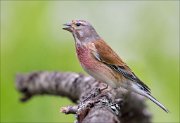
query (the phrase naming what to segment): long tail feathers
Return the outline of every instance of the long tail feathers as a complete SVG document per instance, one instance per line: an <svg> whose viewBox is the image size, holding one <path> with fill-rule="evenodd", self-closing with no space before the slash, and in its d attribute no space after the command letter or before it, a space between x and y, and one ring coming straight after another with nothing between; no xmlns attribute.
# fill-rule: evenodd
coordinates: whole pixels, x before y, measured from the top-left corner
<svg viewBox="0 0 180 123"><path fill-rule="evenodd" d="M168 113L169 112L167 108L164 107L166 106L164 106L157 100L151 95L146 93L145 96L155 103L156 104L162 109L166 112Z"/></svg>
<svg viewBox="0 0 180 123"><path fill-rule="evenodd" d="M144 89L145 87L142 85L135 83L134 85L133 83L130 89L135 92L140 94L141 95L146 97L152 101L166 112L168 113L169 112L167 108L164 107L166 106L164 106L150 94L150 90Z"/></svg>

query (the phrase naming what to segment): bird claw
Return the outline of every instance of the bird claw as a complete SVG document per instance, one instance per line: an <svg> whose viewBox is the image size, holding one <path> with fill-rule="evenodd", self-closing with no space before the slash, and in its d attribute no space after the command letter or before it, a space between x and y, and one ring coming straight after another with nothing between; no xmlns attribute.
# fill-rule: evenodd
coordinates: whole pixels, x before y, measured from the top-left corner
<svg viewBox="0 0 180 123"><path fill-rule="evenodd" d="M105 87L99 90L102 92L104 90L108 89L108 84L105 84Z"/></svg>

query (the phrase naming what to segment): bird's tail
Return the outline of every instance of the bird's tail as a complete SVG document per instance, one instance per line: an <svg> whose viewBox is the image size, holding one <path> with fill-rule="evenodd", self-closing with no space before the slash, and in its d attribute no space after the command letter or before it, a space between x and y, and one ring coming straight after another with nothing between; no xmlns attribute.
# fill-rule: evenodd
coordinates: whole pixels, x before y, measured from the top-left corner
<svg viewBox="0 0 180 123"><path fill-rule="evenodd" d="M167 108L163 105L151 95L147 93L143 96L146 96L148 98L162 109L166 112L168 113L169 112Z"/></svg>
<svg viewBox="0 0 180 123"><path fill-rule="evenodd" d="M150 94L150 90L146 91L148 90L144 89L145 88L141 85L137 84L132 84L131 89L133 91L141 95L146 97L156 104L157 105L166 112L168 113L169 112L167 108L164 107L166 106L164 106Z"/></svg>

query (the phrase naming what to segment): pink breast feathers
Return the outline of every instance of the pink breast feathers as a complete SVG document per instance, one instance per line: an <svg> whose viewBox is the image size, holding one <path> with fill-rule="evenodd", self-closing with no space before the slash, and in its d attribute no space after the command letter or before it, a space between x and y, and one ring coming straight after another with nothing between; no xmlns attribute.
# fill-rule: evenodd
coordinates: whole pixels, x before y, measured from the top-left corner
<svg viewBox="0 0 180 123"><path fill-rule="evenodd" d="M95 62L94 64L95 60L93 60L93 58L91 54L89 49L88 48L84 46L79 46L81 47L76 47L76 50L78 58L82 66L86 68L86 69L89 68L90 69L95 67Z"/></svg>

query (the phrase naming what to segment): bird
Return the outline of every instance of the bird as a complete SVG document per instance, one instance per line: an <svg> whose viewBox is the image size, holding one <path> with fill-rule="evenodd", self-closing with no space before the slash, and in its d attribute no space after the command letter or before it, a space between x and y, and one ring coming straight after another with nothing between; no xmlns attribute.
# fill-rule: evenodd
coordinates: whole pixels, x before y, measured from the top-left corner
<svg viewBox="0 0 180 123"><path fill-rule="evenodd" d="M83 69L90 75L96 79L100 81L105 83L113 88L121 87L126 89L131 92L134 92L143 96L149 99L161 108L166 112L169 112L167 108L164 106L156 99L151 95L151 91L149 87L141 81L121 58L113 50L99 35L96 31L95 29L88 21L84 20L72 20L72 21L65 23L63 29L72 33L73 36L75 41L76 53L80 63Z"/></svg>

